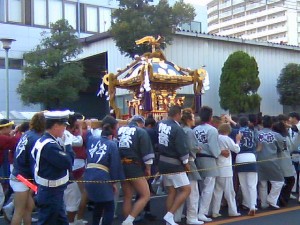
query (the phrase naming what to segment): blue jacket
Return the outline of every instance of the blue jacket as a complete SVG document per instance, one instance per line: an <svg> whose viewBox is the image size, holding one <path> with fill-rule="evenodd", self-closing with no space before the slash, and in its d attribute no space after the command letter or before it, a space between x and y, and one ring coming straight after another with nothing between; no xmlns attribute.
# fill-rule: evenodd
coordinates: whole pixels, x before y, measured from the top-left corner
<svg viewBox="0 0 300 225"><path fill-rule="evenodd" d="M15 177L19 174L28 179L34 177L33 175L34 163L33 159L31 155L31 151L34 146L36 142L41 136L42 135L38 133L34 130L30 130L25 133L22 136L18 143L16 150L14 154L14 167L12 173Z"/></svg>
<svg viewBox="0 0 300 225"><path fill-rule="evenodd" d="M89 181L99 181L99 183L88 182L85 184L87 193L89 199L96 202L100 202L111 201L114 199L114 195L112 185L112 183L101 183L101 181L121 180L125 179L121 162L116 142L110 140L105 137L90 137L87 144L87 168L84 175L84 180ZM90 163L101 165L106 167L109 170L107 171L97 168L88 168Z"/></svg>
<svg viewBox="0 0 300 225"><path fill-rule="evenodd" d="M68 146L65 147L61 146L53 136L46 132L36 143L36 144L32 151L33 158L35 159L35 171L37 175L45 179L50 180L57 180L61 178L66 176L69 172L69 171L72 166L74 159L74 153L70 147ZM51 141L46 144L42 148L40 156L39 156L36 148L38 144L46 140L47 139ZM35 178L36 180L36 175Z"/></svg>

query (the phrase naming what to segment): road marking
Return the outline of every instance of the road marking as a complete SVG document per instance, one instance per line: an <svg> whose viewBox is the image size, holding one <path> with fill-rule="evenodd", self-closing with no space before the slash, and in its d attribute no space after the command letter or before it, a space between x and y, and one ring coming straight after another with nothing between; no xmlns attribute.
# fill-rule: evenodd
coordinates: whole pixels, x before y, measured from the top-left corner
<svg viewBox="0 0 300 225"><path fill-rule="evenodd" d="M291 211L300 210L300 206L294 206L296 207L292 207L276 210L274 210L266 212L259 213L254 216L249 216L247 215L239 217L229 218L231 219L226 219L218 221L211 222L205 224L214 225L218 225L231 223L246 220L255 219L260 217L269 216L271 215L283 213Z"/></svg>

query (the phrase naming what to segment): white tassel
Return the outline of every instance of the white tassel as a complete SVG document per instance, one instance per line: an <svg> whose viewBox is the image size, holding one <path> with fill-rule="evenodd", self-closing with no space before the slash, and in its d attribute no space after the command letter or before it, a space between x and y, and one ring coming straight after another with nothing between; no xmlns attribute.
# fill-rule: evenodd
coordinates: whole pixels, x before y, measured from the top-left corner
<svg viewBox="0 0 300 225"><path fill-rule="evenodd" d="M203 87L201 92L204 93L206 93L204 92L210 89L210 88L209 84L210 86L210 84L208 72L207 71L204 79L203 82Z"/></svg>

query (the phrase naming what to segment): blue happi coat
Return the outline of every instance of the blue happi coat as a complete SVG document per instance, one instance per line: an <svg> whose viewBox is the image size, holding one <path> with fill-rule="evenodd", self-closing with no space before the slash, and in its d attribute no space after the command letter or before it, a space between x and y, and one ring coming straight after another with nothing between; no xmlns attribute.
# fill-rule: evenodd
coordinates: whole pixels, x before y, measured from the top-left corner
<svg viewBox="0 0 300 225"><path fill-rule="evenodd" d="M237 154L251 153L255 155L256 155L256 150L255 133L253 130L246 126L240 128L239 131L242 135L239 146L240 146L240 152ZM249 162L248 160L248 162L237 164L236 167L235 166L237 172L257 172L257 163L255 162Z"/></svg>
<svg viewBox="0 0 300 225"><path fill-rule="evenodd" d="M84 180L89 181L101 181L120 180L125 179L121 162L116 142L110 140L106 137L89 137L87 145L87 165L90 163L100 164L108 168L109 172L98 168L87 168L84 175ZM99 202L112 201L114 198L112 183L92 183L87 182L85 185L88 196L89 199L95 202Z"/></svg>
<svg viewBox="0 0 300 225"><path fill-rule="evenodd" d="M31 151L36 142L41 136L42 135L38 133L34 130L30 130L25 133L22 136L18 143L16 150L14 154L14 165L12 173L15 176L19 175L19 174L28 179L34 177L33 174L34 161L31 155Z"/></svg>

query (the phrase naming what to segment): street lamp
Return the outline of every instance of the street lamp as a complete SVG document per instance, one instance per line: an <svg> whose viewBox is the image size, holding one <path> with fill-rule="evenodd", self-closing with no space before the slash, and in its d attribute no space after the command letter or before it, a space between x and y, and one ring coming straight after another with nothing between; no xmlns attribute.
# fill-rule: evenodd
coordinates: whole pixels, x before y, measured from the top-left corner
<svg viewBox="0 0 300 225"><path fill-rule="evenodd" d="M6 53L5 60L6 78L6 118L9 119L9 69L8 56L8 52L11 47L11 43L16 40L15 39L5 38L1 38L0 41L2 42L2 46Z"/></svg>

